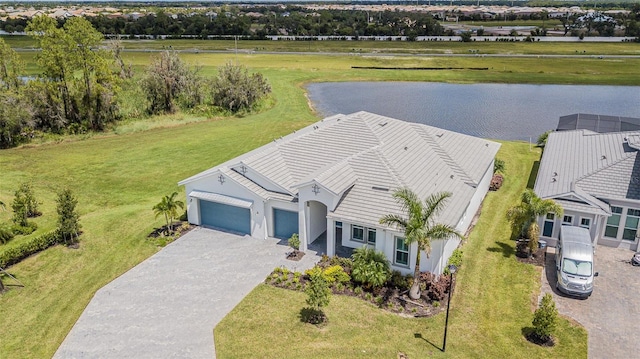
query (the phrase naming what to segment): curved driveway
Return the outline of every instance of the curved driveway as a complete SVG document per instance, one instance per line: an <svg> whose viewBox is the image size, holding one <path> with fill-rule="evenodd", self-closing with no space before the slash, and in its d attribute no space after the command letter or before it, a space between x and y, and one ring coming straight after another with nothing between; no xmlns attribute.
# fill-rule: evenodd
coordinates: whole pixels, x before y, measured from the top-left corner
<svg viewBox="0 0 640 359"><path fill-rule="evenodd" d="M213 327L276 267L283 265L292 269L303 270L312 266L317 257L308 252L301 262L286 261L285 254L291 249L274 239L260 240L202 228L196 228L99 290L82 314L55 354L54 358L214 358Z"/></svg>

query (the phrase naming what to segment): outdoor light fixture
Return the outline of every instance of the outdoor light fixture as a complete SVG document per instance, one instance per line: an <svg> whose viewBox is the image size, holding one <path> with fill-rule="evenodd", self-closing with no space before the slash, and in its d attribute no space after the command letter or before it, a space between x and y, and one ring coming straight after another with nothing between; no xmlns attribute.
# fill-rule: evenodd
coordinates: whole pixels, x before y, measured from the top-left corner
<svg viewBox="0 0 640 359"><path fill-rule="evenodd" d="M445 325L444 338L442 350L444 353L446 348L447 333L448 325L449 313L450 303L452 295L452 290L453 276L457 269L458 268L454 265L452 264L448 266L448 267L450 274L449 293L447 307Z"/></svg>
<svg viewBox="0 0 640 359"><path fill-rule="evenodd" d="M223 175L221 175L223 174L219 175L218 180L221 184L222 185L225 181L225 179Z"/></svg>
<svg viewBox="0 0 640 359"><path fill-rule="evenodd" d="M312 188L312 192L317 195L320 191L319 185L318 187L317 184L314 184Z"/></svg>

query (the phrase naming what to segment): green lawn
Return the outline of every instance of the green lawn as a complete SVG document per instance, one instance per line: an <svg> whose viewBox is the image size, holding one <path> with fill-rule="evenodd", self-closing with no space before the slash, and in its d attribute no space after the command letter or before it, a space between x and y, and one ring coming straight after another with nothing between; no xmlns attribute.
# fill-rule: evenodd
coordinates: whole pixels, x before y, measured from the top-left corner
<svg viewBox="0 0 640 359"><path fill-rule="evenodd" d="M9 268L26 287L13 289L0 297L1 358L43 358L53 354L83 310L95 291L158 250L146 236L162 219L155 220L151 208L162 196L178 190L177 181L259 146L316 120L301 87L305 83L319 81L416 81L591 84L638 85L640 77L640 60L610 60L443 58L277 55L190 54L184 56L189 62L203 64L203 73L209 75L227 61L236 61L264 74L274 89L271 108L242 118L205 118L197 115L181 114L124 122L108 133L49 139L47 143L0 151L0 199L9 205L20 182L30 181L42 206L43 216L37 219L40 234L55 227L54 202L56 191L64 187L73 189L78 198L84 234L78 251L57 246ZM459 350L460 341L451 341L452 352L473 353L469 347L475 345L482 346L480 353L498 353L513 344L517 348L530 348L516 332L530 321L530 308L521 308L522 303L531 303L531 296L537 287L533 270L486 248L499 247L495 242L509 236L498 236L504 214L496 212L483 215L483 224L490 220L491 235L474 234L467 248L467 266L461 271L459 292L465 297L455 297L452 338L463 338L466 333L473 333L475 339ZM519 177L531 164L535 155L524 153L525 145L504 144L503 155L510 167L506 186L520 186ZM580 355L586 351L585 332L565 329L558 348L550 350L530 349L537 353L576 353ZM351 66L392 66L490 67L489 71L400 71L352 70ZM498 201L492 208L506 207L516 201L514 188L488 196L487 203ZM125 55L139 70L148 63L150 54L139 52ZM427 319L436 329L424 332L424 337L435 342L443 318ZM10 211L0 212L0 221L9 221ZM21 53L28 61L33 59L33 52ZM37 69L31 60L28 67L32 74ZM491 298L501 296L502 300L495 305ZM461 308L466 301L479 304ZM460 321L464 314L474 322ZM472 256L470 249L483 255Z"/></svg>
<svg viewBox="0 0 640 359"><path fill-rule="evenodd" d="M435 357L472 358L587 358L587 335L584 329L574 326L564 319L560 320L557 336L558 345L552 348L542 348L527 342L522 333L523 329L531 326L532 314L540 286L540 269L518 262L514 255L514 244L509 238L509 228L504 216L507 208L517 201L526 184L533 162L539 158L539 150L529 151L529 144L505 142L499 154L506 162L509 173L502 189L486 196L480 220L465 245L463 266L457 275L457 286L451 305L450 323L446 354L441 351L445 314L426 319L405 318L388 313L360 300L351 297L333 296L330 306L326 310L330 323L321 329L300 322L298 316L300 309L305 306L305 294L261 285L250 293L215 329L216 355L221 359L254 357L265 358L393 358L401 351L411 358Z"/></svg>
<svg viewBox="0 0 640 359"><path fill-rule="evenodd" d="M283 41L261 40L242 40L237 42L237 47L239 52L253 51L257 53L264 52L326 52L349 53L401 53L424 54L469 54L471 50L476 50L481 54L537 54L574 55L578 53L585 56L598 55L640 55L640 44L619 42L613 43L565 42L511 42L479 41L466 43L457 41L419 42L395 41ZM128 50L158 50L171 48L178 50L194 50L235 51L236 47L236 42L232 40L180 40L168 39L166 40L123 40L123 47ZM29 49L35 49L35 42L26 36L4 36L3 39L14 48ZM487 22L485 26L500 26Z"/></svg>

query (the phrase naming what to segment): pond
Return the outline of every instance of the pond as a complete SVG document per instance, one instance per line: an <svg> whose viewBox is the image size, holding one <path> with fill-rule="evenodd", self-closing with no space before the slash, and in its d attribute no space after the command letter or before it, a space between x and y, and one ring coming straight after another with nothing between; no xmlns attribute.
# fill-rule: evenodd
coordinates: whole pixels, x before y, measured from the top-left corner
<svg viewBox="0 0 640 359"><path fill-rule="evenodd" d="M585 113L629 117L640 117L640 86L550 85L494 84L457 84L418 82L346 82L342 83L314 83L307 86L309 96L317 111L324 117L339 113L347 114L359 111L366 111L403 120L425 124L475 136L494 139L535 141L541 133L556 128L559 117L576 113Z"/></svg>

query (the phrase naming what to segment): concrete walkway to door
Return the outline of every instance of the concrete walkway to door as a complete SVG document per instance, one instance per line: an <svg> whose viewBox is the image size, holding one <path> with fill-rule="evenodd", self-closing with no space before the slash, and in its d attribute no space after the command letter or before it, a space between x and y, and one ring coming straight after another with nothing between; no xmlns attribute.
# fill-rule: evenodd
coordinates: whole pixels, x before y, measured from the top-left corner
<svg viewBox="0 0 640 359"><path fill-rule="evenodd" d="M284 259L289 247L277 244L278 239L260 240L202 228L196 228L113 281L98 291L55 354L54 358L214 358L213 327L277 266L283 266L300 271L310 268L319 258L308 252L299 263Z"/></svg>

